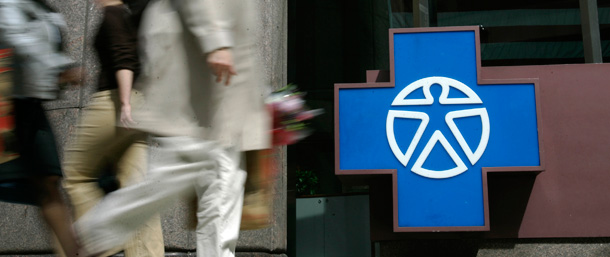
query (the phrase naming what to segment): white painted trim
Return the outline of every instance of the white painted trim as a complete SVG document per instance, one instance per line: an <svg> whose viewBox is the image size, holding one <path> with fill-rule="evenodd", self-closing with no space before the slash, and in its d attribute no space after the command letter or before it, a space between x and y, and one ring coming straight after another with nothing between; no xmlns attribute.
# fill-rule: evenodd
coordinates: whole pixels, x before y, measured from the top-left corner
<svg viewBox="0 0 610 257"><path fill-rule="evenodd" d="M430 90L431 86L437 84L441 86L442 90L438 100L440 105L469 104L482 104L480 97L469 87L461 82L451 78L438 76L434 76L420 79L406 86L394 99L391 106L398 106L431 105L435 102ZM490 122L486 108L474 108L449 112L445 117L445 121L473 166L482 156L489 142L490 130ZM396 158L406 167L410 160L429 123L429 116L423 112L389 110L386 122L386 133L390 147ZM468 170L466 166L444 135L440 131L436 130L417 159L411 170L415 173L425 177L439 179L456 176ZM472 116L480 116L482 122L481 139L475 151L471 149L453 119ZM404 155L395 139L394 124L395 118L418 119L422 121ZM440 142L443 147L457 166L451 169L442 171L430 170L422 167L436 143ZM421 88L424 95L424 99L406 99L411 93ZM466 97L456 98L449 98L449 94L452 88L461 91Z"/></svg>
<svg viewBox="0 0 610 257"><path fill-rule="evenodd" d="M405 111L390 110L387 117L386 124L386 133L390 147L396 158L406 167L429 122L429 116L425 113L421 112ZM414 137L411 142L406 152L403 154L398 145L396 141L394 130L394 122L395 118L399 118L418 119L422 121L416 132Z"/></svg>
<svg viewBox="0 0 610 257"><path fill-rule="evenodd" d="M455 150L449 143L443 134L438 130L436 130L426 145L420 156L418 158L412 168L412 171L417 174L426 177L436 179L441 179L453 177L458 175L468 170L465 164L460 158ZM448 170L438 171L426 169L422 167L425 161L428 157L433 148L438 142L440 142L443 147L447 152L456 165L456 167Z"/></svg>
<svg viewBox="0 0 610 257"><path fill-rule="evenodd" d="M488 114L485 108L478 108L474 109L462 110L450 112L446 115L445 119L447 124L459 143L461 147L467 156L471 164L474 165L482 156L485 150L489 140L490 132L490 123ZM474 153L457 127L453 119L466 117L470 117L474 116L480 116L481 118L482 127L481 138L476 150L475 149Z"/></svg>
<svg viewBox="0 0 610 257"><path fill-rule="evenodd" d="M439 104L482 104L482 101L476 93L470 88L461 82L451 78L436 76L424 78L411 83L402 90L395 98L391 105L394 106L430 105L434 104L434 99L430 92L430 87L435 84L441 85L442 89L441 95L439 98ZM468 97L462 98L449 98L448 96L451 88L455 88L465 94ZM421 87L424 94L424 99L406 99L410 94Z"/></svg>

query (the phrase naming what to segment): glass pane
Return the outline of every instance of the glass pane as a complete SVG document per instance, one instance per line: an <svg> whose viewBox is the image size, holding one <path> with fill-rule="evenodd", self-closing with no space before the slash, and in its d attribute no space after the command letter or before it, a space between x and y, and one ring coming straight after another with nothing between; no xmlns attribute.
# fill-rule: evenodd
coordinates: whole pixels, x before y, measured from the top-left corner
<svg viewBox="0 0 610 257"><path fill-rule="evenodd" d="M516 0L510 1L458 0L446 1L430 0L429 7L431 26L454 26L477 25L482 26L481 35L482 66L527 65L553 64L564 63L584 63L579 1L573 0L566 1L546 0ZM388 0L391 27L413 27L413 0ZM603 51L605 58L610 55L610 39L607 31L610 29L610 5L608 0L598 1L599 5L598 9Z"/></svg>

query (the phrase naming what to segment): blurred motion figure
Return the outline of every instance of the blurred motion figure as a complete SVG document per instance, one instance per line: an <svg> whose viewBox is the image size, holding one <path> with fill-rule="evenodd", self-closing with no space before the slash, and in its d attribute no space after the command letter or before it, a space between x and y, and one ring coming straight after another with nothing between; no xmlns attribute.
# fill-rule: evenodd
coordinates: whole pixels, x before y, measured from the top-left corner
<svg viewBox="0 0 610 257"><path fill-rule="evenodd" d="M99 184L100 177L115 175L121 187L137 183L145 177L147 160L147 135L143 132L126 128L132 123L131 112L132 104L136 106L141 100L142 94L132 89L132 85L139 72L140 66L138 54L136 25L130 9L120 0L95 0L103 12L103 18L95 39L94 46L100 61L101 70L96 92L91 96L91 100L83 110L73 139L67 147L64 165L65 175L64 186L71 199L77 220L103 198L105 194ZM153 215L124 246L126 257L149 256L164 256L164 243L159 215ZM104 255L114 254L122 249L110 249ZM117 128L118 123L124 124Z"/></svg>
<svg viewBox="0 0 610 257"><path fill-rule="evenodd" d="M197 256L234 256L239 231L245 179L247 175L241 167L243 151L270 148L270 118L265 106L262 74L255 50L255 34L258 28L256 1L246 0L152 0L146 9L140 29L143 41L143 72L135 87L142 86L146 100L141 108L133 108L133 122L129 129L145 131L154 136L153 142L160 147L157 157L152 160L150 172L142 183L120 189L110 194L77 222L76 226L85 248L91 253L100 253L123 243L133 231L152 215L169 206L179 197L198 196L197 221Z"/></svg>
<svg viewBox="0 0 610 257"><path fill-rule="evenodd" d="M14 61L12 102L14 106L15 132L19 157L0 164L0 198L5 201L37 205L41 207L42 214L44 219L56 236L67 256L77 256L78 248L77 242L70 227L69 214L66 203L62 200L59 188L62 173L53 133L42 105L43 102L56 99L59 91L58 83L75 83L80 81L80 69L75 68L75 63L62 52L60 28L65 27L64 19L41 0L0 0L0 44L13 50Z"/></svg>

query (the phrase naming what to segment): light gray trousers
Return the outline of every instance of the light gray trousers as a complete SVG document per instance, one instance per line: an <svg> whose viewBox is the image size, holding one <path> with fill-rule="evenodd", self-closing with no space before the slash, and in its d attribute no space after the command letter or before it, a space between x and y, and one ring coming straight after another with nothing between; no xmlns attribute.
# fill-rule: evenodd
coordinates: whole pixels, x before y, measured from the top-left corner
<svg viewBox="0 0 610 257"><path fill-rule="evenodd" d="M75 228L80 237L82 246L90 253L100 253L123 244L130 239L134 231L160 211L171 206L180 197L187 197L196 194L198 198L197 223L196 231L197 239L197 257L217 256L222 257L234 256L239 232L245 178L247 173L239 168L240 153L234 149L223 149L213 142L185 137L156 137L153 142L159 143L159 152L151 162L151 169L145 180L140 183L120 189L108 195L96 206L75 223Z"/></svg>

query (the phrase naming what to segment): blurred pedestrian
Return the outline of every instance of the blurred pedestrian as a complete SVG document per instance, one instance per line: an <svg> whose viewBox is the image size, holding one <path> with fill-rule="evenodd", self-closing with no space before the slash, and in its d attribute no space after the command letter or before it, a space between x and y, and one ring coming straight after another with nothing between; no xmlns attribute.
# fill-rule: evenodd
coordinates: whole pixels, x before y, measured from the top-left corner
<svg viewBox="0 0 610 257"><path fill-rule="evenodd" d="M75 67L75 63L63 53L60 29L65 26L62 16L52 10L44 1L26 0L0 0L0 43L13 51L12 80L15 134L17 142L17 152L19 157L0 164L0 200L40 206L43 218L55 234L67 256L78 256L78 244L70 227L69 212L59 190L59 184L62 174L54 137L52 130L42 105L46 101L56 99L59 91L58 83L79 83L81 71Z"/></svg>
<svg viewBox="0 0 610 257"><path fill-rule="evenodd" d="M142 108L133 110L134 125L130 128L150 132L154 137L154 141L159 147L157 157L152 160L151 169L144 182L118 190L110 194L77 222L76 226L85 248L92 253L99 253L120 244L151 215L171 205L177 197L198 195L197 256L234 256L239 232L245 178L246 174L240 166L243 151L269 148L270 141L270 118L265 106L261 64L257 61L255 34L258 29L256 2L239 0L151 0L142 20L143 52L143 73L137 84L144 86L145 103Z"/></svg>
<svg viewBox="0 0 610 257"><path fill-rule="evenodd" d="M136 26L130 9L120 0L97 0L97 4L103 11L103 18L95 39L94 46L99 58L101 69L96 92L91 96L91 100L82 112L81 119L74 136L67 148L64 164L65 177L64 186L73 204L76 219L80 218L104 197L105 193L99 182L101 177L116 175L120 188L139 182L145 177L147 160L147 134L141 131L127 129L133 122L131 115L132 105L136 107L143 95L131 88L139 72L140 64L138 57L137 36ZM164 243L159 215L153 215L123 247L127 257L148 256L164 256ZM110 249L102 255L111 255L123 249ZM116 127L120 122L122 126Z"/></svg>

